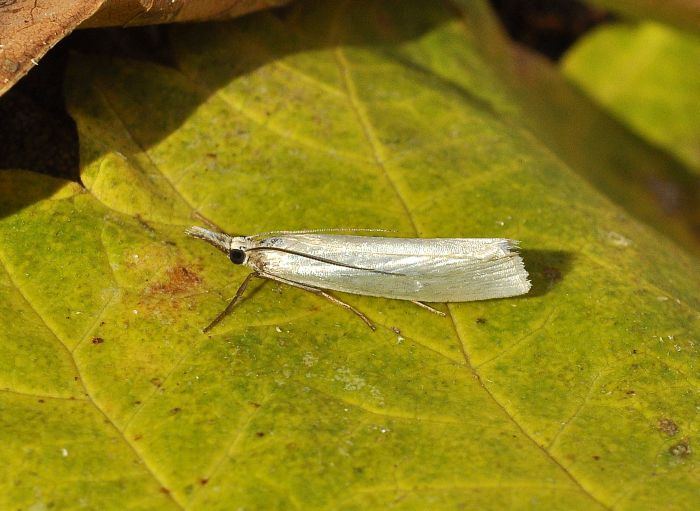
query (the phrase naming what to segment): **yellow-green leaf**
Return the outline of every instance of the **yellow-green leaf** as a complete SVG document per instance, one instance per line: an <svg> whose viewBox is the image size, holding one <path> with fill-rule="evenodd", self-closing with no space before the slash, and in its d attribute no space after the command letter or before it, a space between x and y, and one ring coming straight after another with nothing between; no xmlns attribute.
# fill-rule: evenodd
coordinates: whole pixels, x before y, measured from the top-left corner
<svg viewBox="0 0 700 511"><path fill-rule="evenodd" d="M182 27L172 33L177 66L168 68L145 62L75 57L65 86L81 138L83 187L22 171L0 173L0 323L0 456L4 460L0 509L59 509L606 509L692 509L700 496L694 443L697 433L699 262L604 198L523 128L496 112L518 106L474 41L469 22L441 3L427 9L423 2L298 2L289 10L250 16L230 23ZM534 286L528 297L440 306L450 314L442 319L407 302L343 295L381 326L375 334L353 315L303 291L267 283L254 285L239 308L207 337L199 331L225 305L246 273L206 244L183 236L196 211L232 232L348 226L393 228L407 235L520 238ZM464 55L458 83L430 69L446 51Z"/></svg>
<svg viewBox="0 0 700 511"><path fill-rule="evenodd" d="M700 62L700 37L656 23L648 22L638 25L619 24L603 26L577 44L566 56L563 65L564 73L618 118L642 136L674 154L689 167L700 173L700 67L692 64Z"/></svg>

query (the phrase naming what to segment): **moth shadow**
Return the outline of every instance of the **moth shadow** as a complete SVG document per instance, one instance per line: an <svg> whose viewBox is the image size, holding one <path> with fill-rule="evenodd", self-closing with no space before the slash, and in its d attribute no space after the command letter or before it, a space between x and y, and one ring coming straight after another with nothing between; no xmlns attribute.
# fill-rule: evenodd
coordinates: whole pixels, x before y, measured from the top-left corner
<svg viewBox="0 0 700 511"><path fill-rule="evenodd" d="M522 256L532 284L532 288L526 297L533 297L542 296L546 294L563 280L570 271L575 260L575 254L567 251L528 249L522 249L520 252Z"/></svg>

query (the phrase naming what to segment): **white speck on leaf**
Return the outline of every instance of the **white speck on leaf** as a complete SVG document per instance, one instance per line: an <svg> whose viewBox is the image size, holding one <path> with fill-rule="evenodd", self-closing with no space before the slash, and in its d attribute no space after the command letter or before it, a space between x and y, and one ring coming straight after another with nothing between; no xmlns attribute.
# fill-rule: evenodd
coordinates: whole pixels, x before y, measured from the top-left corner
<svg viewBox="0 0 700 511"><path fill-rule="evenodd" d="M606 236L606 240L610 245L615 246L620 248L624 248L628 247L632 245L632 241L624 236L618 233L613 231L609 231Z"/></svg>
<svg viewBox="0 0 700 511"><path fill-rule="evenodd" d="M366 383L363 378L355 375L347 368L338 368L334 378L335 380L345 384L343 389L350 391L359 390L365 387Z"/></svg>
<svg viewBox="0 0 700 511"><path fill-rule="evenodd" d="M306 367L311 367L315 365L318 360L318 358L311 353L310 352L306 352L303 356L303 362Z"/></svg>

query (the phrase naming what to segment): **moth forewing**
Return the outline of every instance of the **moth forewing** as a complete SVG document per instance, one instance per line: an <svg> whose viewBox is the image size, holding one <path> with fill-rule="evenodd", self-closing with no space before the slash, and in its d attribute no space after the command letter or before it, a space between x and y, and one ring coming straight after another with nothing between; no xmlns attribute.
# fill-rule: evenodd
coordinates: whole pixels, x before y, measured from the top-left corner
<svg viewBox="0 0 700 511"><path fill-rule="evenodd" d="M344 302L327 294L324 289L364 295L421 302L458 302L515 296L527 293L531 286L521 257L517 252L517 241L497 238L399 238L320 234L312 232L283 232L278 235L262 238L258 236L234 237L193 226L187 234L206 241L228 254L230 259L237 264L243 262L254 270L254 276L286 283L319 294L355 312L372 327L371 323L363 314ZM231 310L243 293L240 289L229 306L208 328L222 319L226 312Z"/></svg>
<svg viewBox="0 0 700 511"><path fill-rule="evenodd" d="M356 294L398 299L434 302L459 302L513 296L526 293L531 287L521 257L514 250L517 245L509 239L417 239L305 234L280 236L260 241L260 245L293 251L294 255L277 250L259 251L260 261L266 273L311 286ZM332 264L310 258L320 256L336 263ZM375 270L349 268L347 265Z"/></svg>

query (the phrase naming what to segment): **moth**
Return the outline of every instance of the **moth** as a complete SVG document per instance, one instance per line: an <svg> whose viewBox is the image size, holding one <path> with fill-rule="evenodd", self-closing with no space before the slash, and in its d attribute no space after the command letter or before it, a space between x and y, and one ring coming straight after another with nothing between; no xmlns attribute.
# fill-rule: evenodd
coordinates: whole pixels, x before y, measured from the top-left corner
<svg viewBox="0 0 700 511"><path fill-rule="evenodd" d="M516 296L527 293L532 288L522 259L517 251L518 241L497 238L402 238L325 234L330 230L280 231L247 236L234 236L195 226L186 230L187 235L206 241L226 254L233 264L247 266L253 270L244 280L228 305L203 331L208 332L233 310L253 278L263 278L292 286L317 294L357 315L374 331L375 326L360 310L330 294L327 290L410 301L439 315L446 315L423 302L460 302Z"/></svg>

